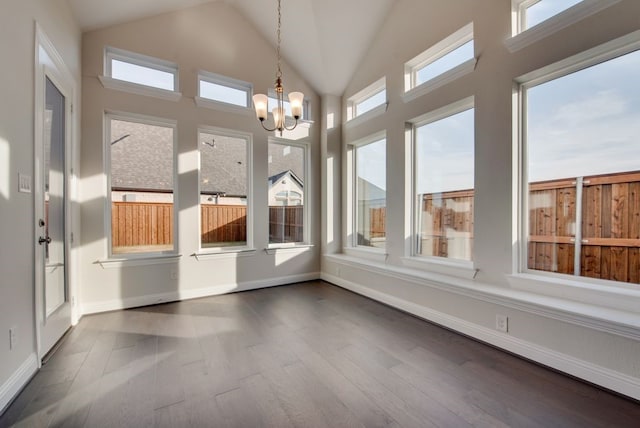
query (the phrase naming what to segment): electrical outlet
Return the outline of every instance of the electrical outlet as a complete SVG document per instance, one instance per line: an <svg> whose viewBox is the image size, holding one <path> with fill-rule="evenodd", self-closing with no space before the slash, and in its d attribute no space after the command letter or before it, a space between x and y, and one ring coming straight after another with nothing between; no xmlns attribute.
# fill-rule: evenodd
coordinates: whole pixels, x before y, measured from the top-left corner
<svg viewBox="0 0 640 428"><path fill-rule="evenodd" d="M496 330L503 332L508 332L508 317L505 315L496 314L496 318L495 325Z"/></svg>
<svg viewBox="0 0 640 428"><path fill-rule="evenodd" d="M173 280L178 280L178 271L174 269L175 270L171 270L170 277Z"/></svg>
<svg viewBox="0 0 640 428"><path fill-rule="evenodd" d="M18 176L18 180L19 192L24 193L31 193L32 189L32 185L31 176L25 174L19 173Z"/></svg>
<svg viewBox="0 0 640 428"><path fill-rule="evenodd" d="M13 327L9 329L9 349L11 350L16 346L17 342L17 328L15 327Z"/></svg>

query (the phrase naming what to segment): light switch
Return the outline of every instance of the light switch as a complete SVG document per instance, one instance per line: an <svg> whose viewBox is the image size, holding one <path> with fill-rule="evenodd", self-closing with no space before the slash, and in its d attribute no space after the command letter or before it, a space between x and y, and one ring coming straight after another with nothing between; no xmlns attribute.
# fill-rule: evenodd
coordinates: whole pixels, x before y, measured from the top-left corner
<svg viewBox="0 0 640 428"><path fill-rule="evenodd" d="M23 174L18 174L19 182L19 192L24 193L31 193L32 191L32 183L31 176Z"/></svg>

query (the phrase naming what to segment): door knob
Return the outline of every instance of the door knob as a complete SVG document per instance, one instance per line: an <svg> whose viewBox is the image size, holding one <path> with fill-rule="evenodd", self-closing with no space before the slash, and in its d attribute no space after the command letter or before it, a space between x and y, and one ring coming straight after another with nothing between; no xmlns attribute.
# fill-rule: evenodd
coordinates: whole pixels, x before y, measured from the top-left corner
<svg viewBox="0 0 640 428"><path fill-rule="evenodd" d="M39 237L38 243L41 245L44 243L50 244L52 240L51 237L47 236L46 238L42 237Z"/></svg>

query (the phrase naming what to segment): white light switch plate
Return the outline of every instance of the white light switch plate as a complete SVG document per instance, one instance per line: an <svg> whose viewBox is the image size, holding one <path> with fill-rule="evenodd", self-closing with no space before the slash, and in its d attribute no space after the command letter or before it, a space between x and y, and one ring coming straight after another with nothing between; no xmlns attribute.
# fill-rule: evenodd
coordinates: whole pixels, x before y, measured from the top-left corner
<svg viewBox="0 0 640 428"><path fill-rule="evenodd" d="M32 183L31 176L19 173L18 175L19 181L19 192L24 193L31 193L32 191Z"/></svg>

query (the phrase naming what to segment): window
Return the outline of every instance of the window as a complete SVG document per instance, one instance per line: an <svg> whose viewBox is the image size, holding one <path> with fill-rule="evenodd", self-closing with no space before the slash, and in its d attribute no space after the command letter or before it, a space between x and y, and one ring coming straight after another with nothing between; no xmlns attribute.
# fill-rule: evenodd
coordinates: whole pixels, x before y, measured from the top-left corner
<svg viewBox="0 0 640 428"><path fill-rule="evenodd" d="M615 58L613 53L585 53L586 62L523 83L523 166L523 226L524 244L522 265L524 269L639 284L640 280L640 161L640 145L637 138L640 132L640 83L636 77L640 64L640 51L636 50ZM637 34L631 49L638 49ZM620 55L620 48L608 51Z"/></svg>
<svg viewBox="0 0 640 428"><path fill-rule="evenodd" d="M371 113L372 115L376 112L381 113L386 111L387 98L386 97L386 79L382 78L351 97L347 101L347 121L352 120L365 114L366 113Z"/></svg>
<svg viewBox="0 0 640 428"><path fill-rule="evenodd" d="M291 243L303 243L307 242L305 227L306 210L305 205L306 165L307 150L306 145L271 141L268 146L268 175L269 233L269 245Z"/></svg>
<svg viewBox="0 0 640 428"><path fill-rule="evenodd" d="M173 252L175 248L175 232L177 223L174 214L174 188L175 166L174 156L175 124L167 121L130 116L107 115L107 157L109 177L109 206L111 222L110 247L112 255L167 252Z"/></svg>
<svg viewBox="0 0 640 428"><path fill-rule="evenodd" d="M375 138L354 145L354 177L353 181L354 207L354 226L355 232L354 245L359 246L378 248L384 248L386 240L386 138Z"/></svg>
<svg viewBox="0 0 640 428"><path fill-rule="evenodd" d="M206 103L211 101L237 107L249 108L251 104L252 88L252 84L212 73L201 71L198 76L198 97L195 101L201 106L210 106Z"/></svg>
<svg viewBox="0 0 640 428"><path fill-rule="evenodd" d="M517 51L590 16L622 0L512 0L512 37L506 40L505 44L511 52Z"/></svg>
<svg viewBox="0 0 640 428"><path fill-rule="evenodd" d="M405 97L405 102L418 95L426 94L426 89L431 90L473 71L476 62L474 50L473 29L473 22L464 27L414 58L405 64L405 92L413 92L413 96ZM421 86L421 91L412 91Z"/></svg>
<svg viewBox="0 0 640 428"><path fill-rule="evenodd" d="M100 76L101 81L105 87L146 95L157 96L170 99L178 99L180 95L178 91L178 68L176 64L159 59L111 47L107 47L105 51L105 76Z"/></svg>
<svg viewBox="0 0 640 428"><path fill-rule="evenodd" d="M290 102L289 102L286 94L285 93L283 103L285 111L285 115L292 118L291 107ZM309 116L309 101L305 99L303 102L303 106L301 120L306 120ZM269 95L268 100L268 108L269 112L270 112L277 107L277 97Z"/></svg>
<svg viewBox="0 0 640 428"><path fill-rule="evenodd" d="M199 131L200 165L199 191L200 195L200 236L201 248L230 247L243 247L251 244L250 209L251 205L250 188L251 178L250 152L251 140L250 136L218 129L209 128Z"/></svg>
<svg viewBox="0 0 640 428"><path fill-rule="evenodd" d="M474 189L474 118L473 99L469 99L429 114L428 118L414 125L414 142L415 234L416 238L415 255L426 257L438 257L456 260L473 261Z"/></svg>

